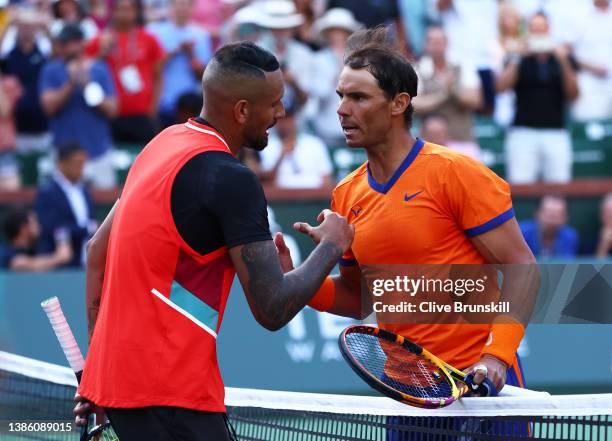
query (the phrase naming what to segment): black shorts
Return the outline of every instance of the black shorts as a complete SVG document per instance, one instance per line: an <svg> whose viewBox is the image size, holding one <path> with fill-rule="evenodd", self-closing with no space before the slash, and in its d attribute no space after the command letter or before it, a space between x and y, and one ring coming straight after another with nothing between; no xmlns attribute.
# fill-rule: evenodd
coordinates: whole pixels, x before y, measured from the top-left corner
<svg viewBox="0 0 612 441"><path fill-rule="evenodd" d="M188 441L230 441L234 438L230 434L225 413L199 411L177 407L156 406L130 409L120 408L106 408L106 414L117 435L121 441L171 441L175 440Z"/></svg>

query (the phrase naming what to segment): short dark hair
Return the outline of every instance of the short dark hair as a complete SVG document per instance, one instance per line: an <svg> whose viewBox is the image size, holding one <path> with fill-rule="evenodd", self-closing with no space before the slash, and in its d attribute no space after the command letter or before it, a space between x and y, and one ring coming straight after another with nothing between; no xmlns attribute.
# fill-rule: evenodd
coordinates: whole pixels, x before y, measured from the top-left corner
<svg viewBox="0 0 612 441"><path fill-rule="evenodd" d="M11 210L5 218L4 225L4 233L8 241L12 241L18 236L23 225L27 224L29 218L30 210L21 208Z"/></svg>
<svg viewBox="0 0 612 441"><path fill-rule="evenodd" d="M356 32L348 40L343 64L353 69L365 69L372 74L388 99L392 99L399 93L407 93L412 99L417 95L418 79L416 72L408 60L398 50L389 36L388 29L383 25ZM404 120L409 128L412 124L412 119L414 108L411 102L404 114Z"/></svg>
<svg viewBox="0 0 612 441"><path fill-rule="evenodd" d="M241 42L226 45L217 50L212 60L215 64L223 70L233 74L254 76L260 78L264 78L266 72L274 72L280 68L280 64L274 55L268 51L251 42L243 41Z"/></svg>
<svg viewBox="0 0 612 441"><path fill-rule="evenodd" d="M82 145L75 141L71 141L58 145L57 150L58 157L58 161L62 161L70 159L74 154L81 152L86 152L85 148L81 146Z"/></svg>

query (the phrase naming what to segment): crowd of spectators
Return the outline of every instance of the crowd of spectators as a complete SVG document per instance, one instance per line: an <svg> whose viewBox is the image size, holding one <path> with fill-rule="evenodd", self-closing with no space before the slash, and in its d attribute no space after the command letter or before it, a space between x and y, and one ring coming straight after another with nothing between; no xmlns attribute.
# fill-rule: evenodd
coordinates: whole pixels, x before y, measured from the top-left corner
<svg viewBox="0 0 612 441"><path fill-rule="evenodd" d="M505 129L506 180L515 184L566 183L572 179L572 145L567 122L612 119L612 7L609 0L305 0L0 0L0 191L19 189L21 180L16 154L41 154L57 164L56 171L42 177L34 212L22 211L8 218L5 234L13 249L32 252L28 244L36 239L46 264L79 265L83 257L83 244L94 229L94 210L87 188L112 189L117 187L116 146L131 145L141 149L160 130L200 112L200 79L214 50L221 44L245 39L257 42L277 55L284 73L286 118L278 123L270 139L270 146L261 153L245 152L242 159L269 185L290 189L331 188L336 179L329 149L345 145L336 110L339 100L335 90L348 37L358 29L384 24L391 27L397 44L413 61L421 82L414 103L417 129L422 137L482 160L481 149L474 130L476 114L489 118ZM545 197L534 221L524 225L525 236L535 253L545 256L557 255L559 236L565 247L562 254L578 248L565 241L563 198ZM603 232L593 252L603 256L612 248L612 199L606 198L602 206ZM71 256L57 252L63 243L71 244ZM5 266L12 267L11 260L5 256Z"/></svg>

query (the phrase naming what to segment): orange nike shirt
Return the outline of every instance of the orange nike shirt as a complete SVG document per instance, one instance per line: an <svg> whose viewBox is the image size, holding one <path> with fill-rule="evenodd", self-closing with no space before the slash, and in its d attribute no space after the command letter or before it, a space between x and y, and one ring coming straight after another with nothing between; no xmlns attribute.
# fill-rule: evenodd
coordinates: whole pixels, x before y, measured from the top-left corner
<svg viewBox="0 0 612 441"><path fill-rule="evenodd" d="M418 140L391 179L384 185L376 182L365 163L339 183L332 194L332 209L347 217L355 227L355 238L351 248L342 258L340 265L357 264L361 266L389 264L482 264L487 262L470 241L470 237L489 231L514 217L509 185L480 162L441 146ZM490 325L400 324L378 323L381 327L405 336L456 367L464 369L478 360L489 335Z"/></svg>

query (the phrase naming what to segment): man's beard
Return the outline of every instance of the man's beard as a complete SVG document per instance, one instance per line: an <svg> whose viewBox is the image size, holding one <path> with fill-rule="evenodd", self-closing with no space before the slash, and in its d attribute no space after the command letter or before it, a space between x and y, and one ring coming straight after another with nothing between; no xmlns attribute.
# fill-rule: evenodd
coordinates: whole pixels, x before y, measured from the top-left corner
<svg viewBox="0 0 612 441"><path fill-rule="evenodd" d="M261 138L251 139L247 140L245 147L258 151L262 151L268 144L268 140L267 137L263 137Z"/></svg>

